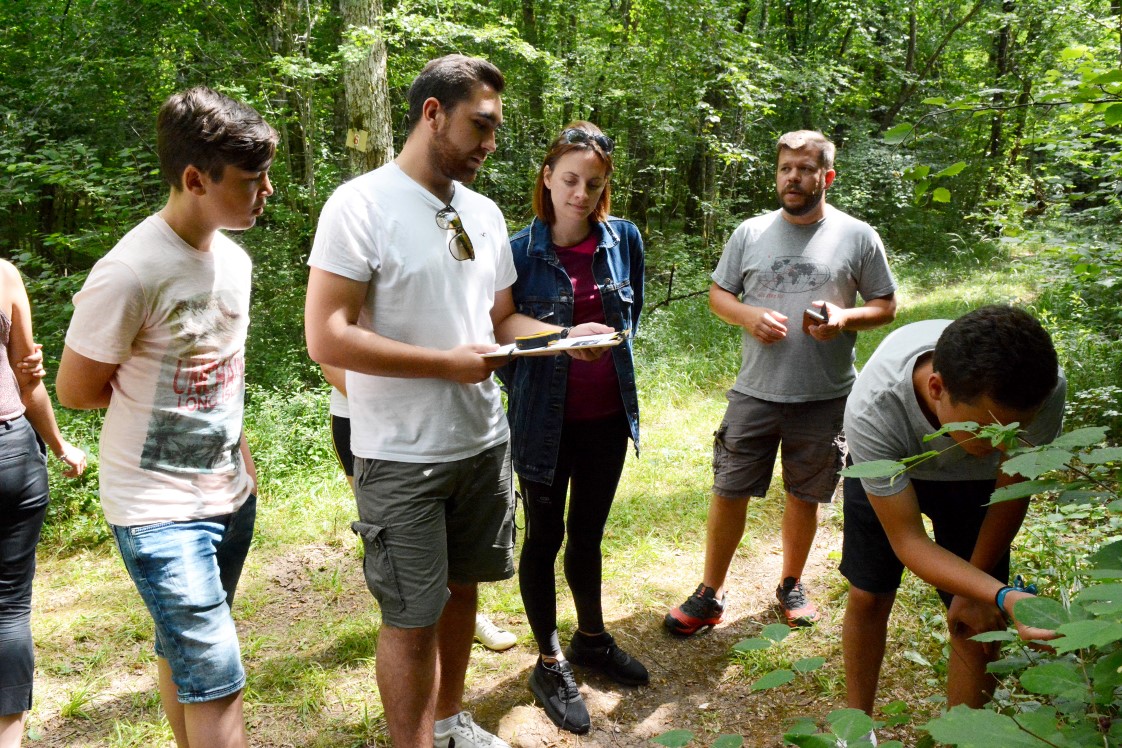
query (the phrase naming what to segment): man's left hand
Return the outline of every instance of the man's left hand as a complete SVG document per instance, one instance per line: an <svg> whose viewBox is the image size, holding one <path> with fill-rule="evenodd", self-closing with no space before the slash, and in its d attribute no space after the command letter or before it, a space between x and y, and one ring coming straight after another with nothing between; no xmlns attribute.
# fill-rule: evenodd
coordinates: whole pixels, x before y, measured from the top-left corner
<svg viewBox="0 0 1122 748"><path fill-rule="evenodd" d="M846 310L832 303L822 300L813 301L813 306L817 308L825 306L828 311L828 322L820 324L811 324L806 328L810 335L817 340L823 342L831 340L840 335L844 328Z"/></svg>

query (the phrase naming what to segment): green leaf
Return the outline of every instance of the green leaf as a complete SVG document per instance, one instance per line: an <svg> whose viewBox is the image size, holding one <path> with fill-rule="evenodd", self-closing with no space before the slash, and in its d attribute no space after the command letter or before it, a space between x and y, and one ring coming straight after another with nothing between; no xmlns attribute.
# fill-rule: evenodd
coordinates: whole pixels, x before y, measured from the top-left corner
<svg viewBox="0 0 1122 748"><path fill-rule="evenodd" d="M1054 480L1034 480L1032 481L1022 481L1004 486L994 491L991 498L991 503L999 503L1005 501L1023 498L1059 489L1064 484L1060 481Z"/></svg>
<svg viewBox="0 0 1122 748"><path fill-rule="evenodd" d="M784 740L802 748L836 748L837 744L836 736L830 735L816 734L784 733Z"/></svg>
<svg viewBox="0 0 1122 748"><path fill-rule="evenodd" d="M973 433L977 432L980 427L978 423L971 421L966 422L954 422L945 424L938 430L930 434L925 435L922 440L926 442L947 434L953 431L967 431Z"/></svg>
<svg viewBox="0 0 1122 748"><path fill-rule="evenodd" d="M767 649L772 646L772 642L761 638L752 638L739 641L732 647L732 651L742 653Z"/></svg>
<svg viewBox="0 0 1122 748"><path fill-rule="evenodd" d="M977 642L1013 641L1019 638L1016 634L1008 630L998 630L980 633L969 638Z"/></svg>
<svg viewBox="0 0 1122 748"><path fill-rule="evenodd" d="M903 463L891 460L875 460L853 465L842 470L841 474L846 477L855 478L882 478L893 477L906 471L906 467Z"/></svg>
<svg viewBox="0 0 1122 748"><path fill-rule="evenodd" d="M1041 448L1011 458L1002 463L1002 471L1008 475L1019 475L1029 478L1036 478L1045 473L1066 468L1068 463L1072 458L1071 453L1063 449Z"/></svg>
<svg viewBox="0 0 1122 748"><path fill-rule="evenodd" d="M1088 558L1095 569L1112 570L1117 570L1122 569L1122 540L1118 540L1102 547Z"/></svg>
<svg viewBox="0 0 1122 748"><path fill-rule="evenodd" d="M1044 597L1033 597L1018 600L1014 606L1014 614L1018 622L1028 626L1051 630L1055 630L1072 620L1069 612L1056 600Z"/></svg>
<svg viewBox="0 0 1122 748"><path fill-rule="evenodd" d="M944 715L929 722L922 727L939 743L978 748L985 746L1001 746L1001 748L1043 748L1047 743L1023 731L1011 717L983 709L973 710L963 704L952 708Z"/></svg>
<svg viewBox="0 0 1122 748"><path fill-rule="evenodd" d="M1020 676L1020 683L1030 693L1060 696L1067 698L1078 698L1086 695L1087 685L1073 663L1067 662L1051 662L1030 668Z"/></svg>
<svg viewBox="0 0 1122 748"><path fill-rule="evenodd" d="M1122 623L1103 620L1081 620L1062 625L1058 628L1058 632L1064 636L1060 639L1050 642L1059 654L1092 647L1102 648L1117 641L1122 640Z"/></svg>
<svg viewBox="0 0 1122 748"><path fill-rule="evenodd" d="M1112 690L1122 684L1122 649L1096 660L1091 671L1091 678L1096 688L1110 689Z"/></svg>
<svg viewBox="0 0 1122 748"><path fill-rule="evenodd" d="M797 660L792 666L798 673L806 673L817 669L823 666L826 660L824 657L818 656Z"/></svg>
<svg viewBox="0 0 1122 748"><path fill-rule="evenodd" d="M1114 447L1112 448L1104 448L1096 449L1084 456L1080 458L1085 464L1103 464L1109 462L1113 462L1122 461L1122 447Z"/></svg>
<svg viewBox="0 0 1122 748"><path fill-rule="evenodd" d="M782 641L791 634L791 628L785 624L769 624L762 629L760 633L762 637L777 643Z"/></svg>
<svg viewBox="0 0 1122 748"><path fill-rule="evenodd" d="M1077 449L1097 445L1104 441L1108 432L1108 428L1095 426L1082 428L1063 434L1050 443L1050 447L1069 449Z"/></svg>
<svg viewBox="0 0 1122 748"><path fill-rule="evenodd" d="M861 710L849 708L832 711L827 717L827 721L838 738L849 741L861 738L874 728L873 720Z"/></svg>
<svg viewBox="0 0 1122 748"><path fill-rule="evenodd" d="M959 161L945 168L934 175L934 178L955 176L964 170L966 166L966 161Z"/></svg>
<svg viewBox="0 0 1122 748"><path fill-rule="evenodd" d="M693 741L694 735L691 731L678 729L669 731L651 739L651 742L671 748L683 748Z"/></svg>
<svg viewBox="0 0 1122 748"><path fill-rule="evenodd" d="M1122 82L1122 69L1114 69L1094 77L1087 82L1093 85L1101 85Z"/></svg>
<svg viewBox="0 0 1122 748"><path fill-rule="evenodd" d="M1081 604L1085 604L1091 601L1122 601L1122 583L1108 583L1106 584L1095 584L1080 590L1075 599Z"/></svg>
<svg viewBox="0 0 1122 748"><path fill-rule="evenodd" d="M942 187L937 187L932 194L932 200L936 202L945 203L949 203L951 198L951 194L949 190Z"/></svg>
<svg viewBox="0 0 1122 748"><path fill-rule="evenodd" d="M795 674L792 670L780 669L769 672L752 684L751 690L756 691L765 690L781 686L789 682L795 678Z"/></svg>
<svg viewBox="0 0 1122 748"><path fill-rule="evenodd" d="M1104 113L1104 123L1108 126L1113 126L1122 123L1122 103L1111 103L1106 109Z"/></svg>
<svg viewBox="0 0 1122 748"><path fill-rule="evenodd" d="M731 734L722 734L711 744L711 748L741 748L744 744L743 736Z"/></svg>
<svg viewBox="0 0 1122 748"><path fill-rule="evenodd" d="M886 131L883 135L883 139L886 144L895 145L902 143L913 133L914 128L912 124L908 123L902 123Z"/></svg>
<svg viewBox="0 0 1122 748"><path fill-rule="evenodd" d="M917 664L927 667L931 667L931 663L919 653L913 650L907 650L902 655L904 658Z"/></svg>

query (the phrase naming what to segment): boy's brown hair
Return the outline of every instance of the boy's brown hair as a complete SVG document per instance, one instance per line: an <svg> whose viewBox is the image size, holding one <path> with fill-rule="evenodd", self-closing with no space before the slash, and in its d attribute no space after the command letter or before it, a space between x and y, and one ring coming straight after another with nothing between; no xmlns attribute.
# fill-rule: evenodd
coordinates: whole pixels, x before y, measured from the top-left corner
<svg viewBox="0 0 1122 748"><path fill-rule="evenodd" d="M193 165L215 181L220 180L227 165L254 172L267 170L275 155L279 135L252 107L206 87L199 86L171 95L160 108L157 118L157 147L162 179L174 189L182 189L182 175L187 166Z"/></svg>

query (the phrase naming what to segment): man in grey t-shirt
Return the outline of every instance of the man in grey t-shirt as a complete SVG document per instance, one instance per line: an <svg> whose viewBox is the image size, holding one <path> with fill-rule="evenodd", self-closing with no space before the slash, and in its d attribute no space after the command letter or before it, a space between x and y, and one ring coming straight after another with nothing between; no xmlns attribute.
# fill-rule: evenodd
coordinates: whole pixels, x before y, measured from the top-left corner
<svg viewBox="0 0 1122 748"><path fill-rule="evenodd" d="M1034 446L1050 443L1060 432L1067 388L1050 337L1038 321L1021 308L988 305L954 320L931 320L903 326L886 338L865 366L850 395L844 421L850 457L855 466L879 460L899 461L934 450L939 455L917 462L899 475L883 478L844 478L844 526L841 571L850 584L842 634L848 705L871 714L886 643L887 625L904 567L937 588L946 606L951 653L948 664L947 704L981 707L996 683L985 667L999 654L995 646L970 640L975 634L1006 628L1005 616L1015 617L1014 604L1028 593L1007 586L1010 546L1026 514L1028 498L988 505L994 489L1023 480L999 469L1005 453L969 431L953 431L925 442L924 438L950 423L1021 424L1021 439ZM1055 635L1014 621L1023 640L1051 638ZM923 514L931 521L934 539L925 530Z"/></svg>
<svg viewBox="0 0 1122 748"><path fill-rule="evenodd" d="M819 617L800 580L816 532L818 505L832 499L842 458L841 428L845 399L856 376L853 351L857 332L890 323L895 317L895 285L880 238L870 226L825 204L825 192L834 180L834 145L819 132L796 130L779 138L776 183L781 209L745 221L735 231L725 247L710 289L710 308L722 320L742 328L742 365L728 397L729 405L714 442L714 486L708 513L705 567L701 584L690 598L667 614L664 624L672 633L687 636L723 620L725 577L743 533L748 498L766 494L780 444L786 501L782 530L784 559L777 599L789 625L812 625ZM812 307L822 319L803 316ZM865 305L855 306L858 293Z"/></svg>

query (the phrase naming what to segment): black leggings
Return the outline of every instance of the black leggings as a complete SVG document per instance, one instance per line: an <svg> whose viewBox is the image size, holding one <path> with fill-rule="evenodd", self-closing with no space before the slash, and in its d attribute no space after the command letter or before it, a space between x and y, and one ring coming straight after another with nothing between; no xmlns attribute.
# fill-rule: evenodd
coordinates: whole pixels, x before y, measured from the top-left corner
<svg viewBox="0 0 1122 748"><path fill-rule="evenodd" d="M629 428L623 413L604 420L565 423L562 429L558 460L552 485L520 479L521 490L525 499L526 533L519 563L519 585L528 620L542 655L552 655L560 651L557 624L555 561L567 530L568 536L564 559L565 575L575 603L579 630L592 634L604 631L601 597L601 540L626 457ZM569 496L569 511L566 519L566 492Z"/></svg>

